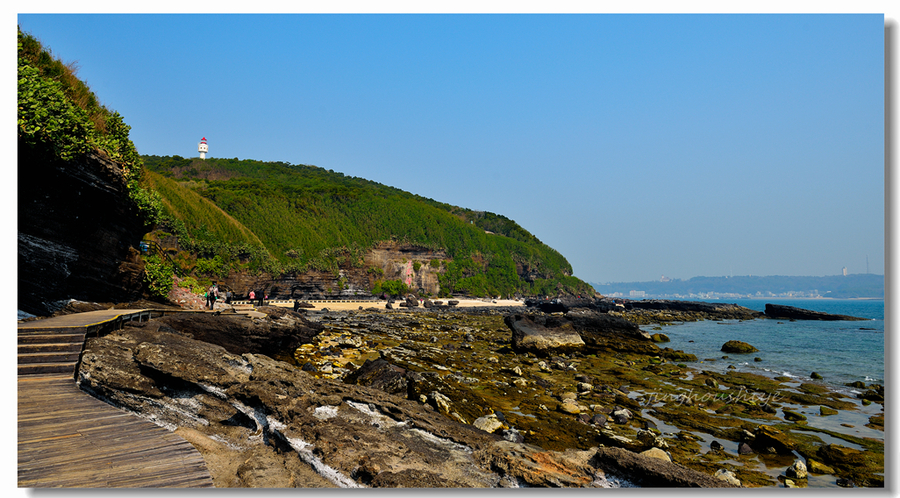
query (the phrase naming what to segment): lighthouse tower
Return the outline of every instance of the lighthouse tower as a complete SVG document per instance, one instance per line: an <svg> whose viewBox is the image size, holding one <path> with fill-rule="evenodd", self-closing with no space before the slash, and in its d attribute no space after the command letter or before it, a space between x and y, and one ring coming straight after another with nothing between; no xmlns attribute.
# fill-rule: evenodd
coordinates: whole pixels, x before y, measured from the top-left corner
<svg viewBox="0 0 900 498"><path fill-rule="evenodd" d="M204 159L205 160L206 153L208 152L208 145L205 138L204 136L198 146L198 151L200 154L200 159Z"/></svg>

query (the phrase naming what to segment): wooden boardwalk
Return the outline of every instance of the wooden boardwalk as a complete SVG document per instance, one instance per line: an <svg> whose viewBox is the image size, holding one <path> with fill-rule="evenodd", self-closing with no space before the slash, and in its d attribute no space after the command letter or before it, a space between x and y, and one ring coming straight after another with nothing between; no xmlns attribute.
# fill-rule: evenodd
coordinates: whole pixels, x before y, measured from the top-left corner
<svg viewBox="0 0 900 498"><path fill-rule="evenodd" d="M110 310L75 314L19 324L18 425L18 488L42 488L49 487L82 488L211 487L213 483L203 458L193 446L175 434L135 415L107 404L80 390L75 382L75 368L70 345L77 344L83 348L84 336L125 320L149 318L149 310ZM63 344L69 351L60 353Z"/></svg>

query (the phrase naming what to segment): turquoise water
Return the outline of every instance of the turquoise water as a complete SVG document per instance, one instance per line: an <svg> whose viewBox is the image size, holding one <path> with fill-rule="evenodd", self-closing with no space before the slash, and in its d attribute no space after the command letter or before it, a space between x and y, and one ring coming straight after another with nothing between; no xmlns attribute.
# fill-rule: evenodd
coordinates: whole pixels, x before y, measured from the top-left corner
<svg viewBox="0 0 900 498"><path fill-rule="evenodd" d="M767 303L780 304L829 313L855 316L871 319L867 321L795 321L764 319L741 321L735 320L692 322L663 327L663 333L670 337L671 343L663 345L697 355L704 362L691 364L696 368L724 372L731 364L739 371L758 373L773 377L781 375L808 381L812 371L824 376L824 382L845 392L854 392L843 384L856 381L884 384L885 337L884 332L884 300L778 299L708 300L708 301L733 303L763 312ZM728 354L721 352L721 346L729 340L739 340L754 345L760 352L748 354ZM761 358L760 363L753 360L757 357Z"/></svg>

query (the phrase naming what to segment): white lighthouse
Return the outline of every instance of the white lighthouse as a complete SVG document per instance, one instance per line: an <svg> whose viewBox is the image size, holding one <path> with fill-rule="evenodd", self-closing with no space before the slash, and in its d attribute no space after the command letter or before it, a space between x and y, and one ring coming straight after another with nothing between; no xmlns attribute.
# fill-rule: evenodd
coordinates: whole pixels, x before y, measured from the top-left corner
<svg viewBox="0 0 900 498"><path fill-rule="evenodd" d="M206 153L208 152L208 145L205 138L204 136L198 146L198 151L200 154L200 159L204 159L205 160Z"/></svg>

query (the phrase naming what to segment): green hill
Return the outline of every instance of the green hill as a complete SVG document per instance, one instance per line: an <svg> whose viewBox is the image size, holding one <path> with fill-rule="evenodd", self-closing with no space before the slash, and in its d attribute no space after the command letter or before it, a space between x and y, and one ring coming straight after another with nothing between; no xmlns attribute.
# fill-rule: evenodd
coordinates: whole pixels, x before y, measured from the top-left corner
<svg viewBox="0 0 900 498"><path fill-rule="evenodd" d="M181 221L193 241L206 240L204 248L194 248L204 257L235 253L234 245L252 246L258 240L266 255L257 253L255 268L272 273L300 273L312 270L335 271L344 258L350 258L357 266L361 264L362 254L382 241L393 240L446 253L448 258L440 275L442 291L476 295L582 293L588 292L590 287L571 275L572 268L565 258L508 218L491 213L474 211L439 202L360 178L352 177L314 166L232 159L142 156L150 181L162 198L165 213L172 219ZM199 212L209 213L208 202L222 209L220 214L200 222ZM258 239L243 237L248 231Z"/></svg>

